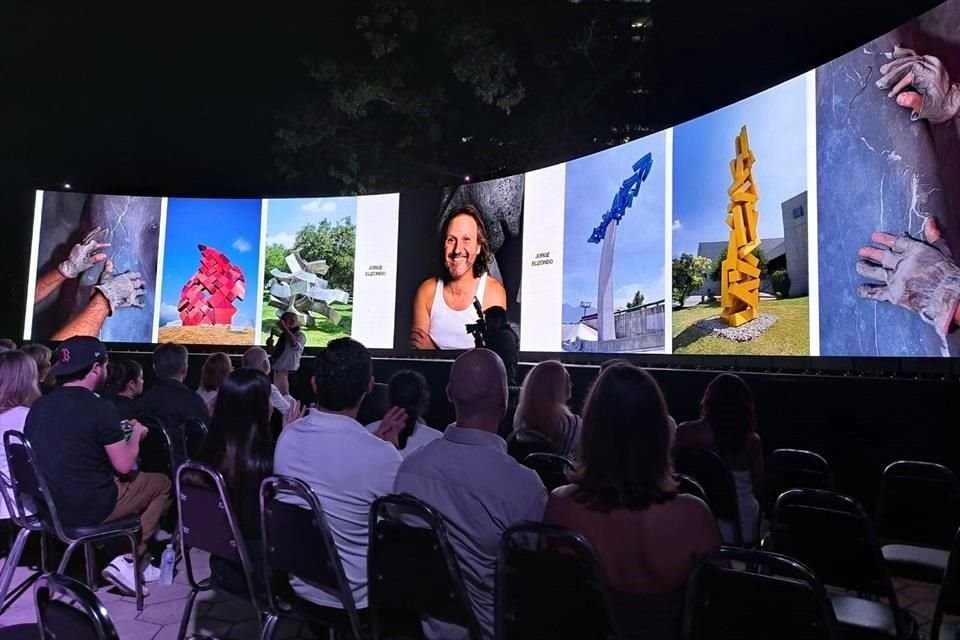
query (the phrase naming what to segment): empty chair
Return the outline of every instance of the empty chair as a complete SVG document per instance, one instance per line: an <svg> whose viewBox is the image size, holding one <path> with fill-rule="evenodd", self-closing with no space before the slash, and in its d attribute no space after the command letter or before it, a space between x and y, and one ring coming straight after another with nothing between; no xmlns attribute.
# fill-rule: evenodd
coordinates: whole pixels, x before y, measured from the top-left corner
<svg viewBox="0 0 960 640"><path fill-rule="evenodd" d="M705 490L702 485L690 476L682 474L674 474L674 479L677 484L677 493L691 495L697 497L709 506L709 499Z"/></svg>
<svg viewBox="0 0 960 640"><path fill-rule="evenodd" d="M346 578L337 548L319 500L307 484L298 479L282 476L271 476L263 480L260 491L261 513L261 533L264 575L292 575L335 594L344 608L325 607L299 597L291 590L285 589L281 599L275 591L276 584L268 579L266 587L267 616L261 636L262 640L270 640L281 618L293 618L313 624L318 624L356 639L366 637L364 621L357 610L350 586Z"/></svg>
<svg viewBox="0 0 960 640"><path fill-rule="evenodd" d="M833 476L827 460L821 455L811 451L798 449L776 449L771 454L766 465L765 476L768 504L772 508L780 494L791 489L810 489L835 490Z"/></svg>
<svg viewBox="0 0 960 640"><path fill-rule="evenodd" d="M119 640L119 635L107 610L92 591L80 582L61 574L54 573L39 577L34 590L38 624L41 640Z"/></svg>
<svg viewBox="0 0 960 640"><path fill-rule="evenodd" d="M203 421L194 418L184 422L181 428L183 439L182 447L187 459L194 459L199 451L206 437L208 430L207 426Z"/></svg>
<svg viewBox="0 0 960 640"><path fill-rule="evenodd" d="M504 533L500 545L496 577L495 637L499 640L557 640L591 638L624 638L604 573L594 550L583 536L568 529L536 523L525 523L508 528Z"/></svg>
<svg viewBox="0 0 960 640"><path fill-rule="evenodd" d="M9 429L3 436L15 506L17 513L35 513L44 531L54 535L67 545L56 573L64 572L76 548L82 544L86 558L86 577L88 585L92 587L96 586L94 544L121 536L130 540L132 556L137 557L138 544L141 530L139 517L132 516L96 525L67 527L62 524L46 483L38 467L30 444L21 433ZM142 571L134 571L137 609L142 611L143 605Z"/></svg>
<svg viewBox="0 0 960 640"><path fill-rule="evenodd" d="M421 637L421 618L466 628L471 639L479 640L482 636L441 516L435 509L408 495L391 495L378 498L371 507L368 561L368 596L370 623L374 640L396 637Z"/></svg>
<svg viewBox="0 0 960 640"><path fill-rule="evenodd" d="M756 530L749 532L742 531L739 502L733 475L719 456L711 450L695 447L675 447L674 452L674 468L677 473L689 476L696 480L706 492L708 502L720 526L724 543L739 546L756 541L758 537Z"/></svg>
<svg viewBox="0 0 960 640"><path fill-rule="evenodd" d="M209 577L199 581L195 575L190 549L198 549L234 563L242 568L246 586L246 592L258 614L262 608L257 598L253 566L237 518L229 500L226 485L220 473L210 467L192 462L186 462L178 468L175 480L176 496L179 518L179 534L186 571L191 590L184 608L178 635L178 640L184 638L197 593L222 587Z"/></svg>
<svg viewBox="0 0 960 640"><path fill-rule="evenodd" d="M797 489L782 493L775 506L768 550L789 556L809 567L824 584L849 590L858 595L834 594L830 598L840 625L859 633L879 637L910 638L915 630L914 620L907 611L900 608L870 520L857 502L845 496L821 490Z"/></svg>
<svg viewBox="0 0 960 640"><path fill-rule="evenodd" d="M953 537L960 524L960 485L952 472L942 465L917 461L897 461L887 466L882 476L875 521L879 538L885 543L882 552L892 574L938 584L943 578Z"/></svg>
<svg viewBox="0 0 960 640"><path fill-rule="evenodd" d="M523 461L524 466L534 470L549 491L564 485L569 484L568 475L573 469L573 464L570 459L560 455L542 452L529 454Z"/></svg>
<svg viewBox="0 0 960 640"><path fill-rule="evenodd" d="M939 595L933 617L929 637L933 640L954 640L960 636L960 622L944 622L944 616L950 616L954 618L960 616L960 530L958 530L954 537L948 565L940 588Z"/></svg>
<svg viewBox="0 0 960 640"><path fill-rule="evenodd" d="M774 638L781 640L839 640L841 636L832 606L822 583L803 565L785 556L756 551L726 548L702 558L691 574L687 587L682 636L683 640L766 640Z"/></svg>
<svg viewBox="0 0 960 640"><path fill-rule="evenodd" d="M149 433L140 443L138 462L138 469L147 472L161 473L172 479L177 468L176 456L174 450L174 444L168 430L156 420L149 418L144 418L139 421L148 428Z"/></svg>
<svg viewBox="0 0 960 640"><path fill-rule="evenodd" d="M518 462L522 464L527 457L533 453L547 453L551 452L551 442L547 436L539 432L528 429L515 430L508 435L506 439L508 454Z"/></svg>

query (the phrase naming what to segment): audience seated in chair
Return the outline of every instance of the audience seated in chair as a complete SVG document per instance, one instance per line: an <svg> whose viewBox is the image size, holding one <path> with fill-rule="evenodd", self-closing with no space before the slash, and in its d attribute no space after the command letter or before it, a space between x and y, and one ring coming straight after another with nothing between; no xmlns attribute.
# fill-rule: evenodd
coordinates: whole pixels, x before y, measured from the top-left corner
<svg viewBox="0 0 960 640"><path fill-rule="evenodd" d="M573 484L556 489L549 498L544 521L582 533L596 550L611 587L621 604L623 623L651 638L678 638L683 591L688 576L699 558L720 548L720 536L711 512L701 500L689 495L678 495L669 459L669 429L665 402L658 386L649 374L633 365L619 364L603 371L593 386L584 406L581 450Z"/></svg>
<svg viewBox="0 0 960 640"><path fill-rule="evenodd" d="M541 519L547 496L543 483L533 471L522 466L507 454L506 443L496 434L507 405L506 371L498 356L487 349L474 349L460 356L451 368L447 394L455 409L456 422L446 428L442 437L425 446L405 459L397 475L395 492L410 494L439 511L447 525L450 541L462 569L467 591L484 637L492 638L494 625L494 585L497 554L501 534L510 526L524 521ZM427 619L424 630L428 637L447 640L467 637L467 630Z"/></svg>
<svg viewBox="0 0 960 640"><path fill-rule="evenodd" d="M201 379L196 393L201 397L207 407L208 413L212 414L216 402L217 392L225 379L233 369L229 355L222 352L214 352L207 357L201 369Z"/></svg>
<svg viewBox="0 0 960 640"><path fill-rule="evenodd" d="M144 385L143 371L141 365L134 360L121 360L108 362L108 374L104 396L113 402L121 416L127 416L132 415L135 400L143 393Z"/></svg>
<svg viewBox="0 0 960 640"><path fill-rule="evenodd" d="M580 417L572 413L566 404L572 396L572 382L568 373L562 364L554 359L538 363L524 379L514 419L514 428L518 430L525 429L537 431L547 436L551 442L551 452L574 459L579 442L581 423Z"/></svg>
<svg viewBox="0 0 960 640"><path fill-rule="evenodd" d="M241 367L259 370L269 377L271 373L270 355L262 347L252 347L245 351L241 359ZM271 381L270 398L272 407L282 415L286 415L294 401L289 395L283 395L276 386Z"/></svg>
<svg viewBox="0 0 960 640"><path fill-rule="evenodd" d="M723 460L734 476L739 504L741 525L747 543L752 542L752 532L756 531L757 521L761 516L760 507L764 494L764 464L762 444L757 429L754 401L751 390L739 376L724 373L714 378L707 387L701 402L701 419L680 424L677 434L676 445L703 448L715 451ZM733 526L721 521L720 525L725 540L729 540Z"/></svg>
<svg viewBox="0 0 960 640"><path fill-rule="evenodd" d="M96 338L76 336L65 341L58 347L58 361L52 370L63 386L34 403L27 417L24 432L31 444L63 524L69 526L89 526L136 515L140 518L142 533L138 554L142 559L146 548L170 502L170 479L163 475L134 471L142 438L147 435L147 428L135 420L129 422L132 431L125 433L115 406L98 396L106 381L108 354L105 346ZM128 595L135 593L134 559L121 554L103 570L103 576ZM159 569L148 564L142 568L145 582L159 580Z"/></svg>
<svg viewBox="0 0 960 640"><path fill-rule="evenodd" d="M423 418L429 408L430 395L426 380L422 374L411 370L401 370L391 376L388 386L388 406L402 408L406 413L405 423L397 438L397 447L402 457L406 457L423 446L443 436L441 432L427 425ZM367 430L371 433L377 433L383 424L381 419L367 425Z"/></svg>
<svg viewBox="0 0 960 640"><path fill-rule="evenodd" d="M370 354L363 345L348 338L341 338L331 342L316 358L313 384L317 405L303 417L287 425L278 439L274 463L274 473L303 480L313 490L326 514L357 608L364 609L367 605L367 556L369 513L372 503L377 497L392 493L394 480L402 459L395 445L398 433L405 423L404 411L398 409L389 411L377 435L371 434L355 420L359 405L374 383ZM342 608L342 603L333 595L293 576L291 585L299 596L322 606Z"/></svg>
<svg viewBox="0 0 960 640"><path fill-rule="evenodd" d="M38 384L42 394L46 394L55 388L50 375L50 371L52 367L52 351L47 346L37 343L31 343L23 346L20 350L32 358L37 363L38 377Z"/></svg>
<svg viewBox="0 0 960 640"><path fill-rule="evenodd" d="M41 396L37 381L37 367L34 360L22 351L5 351L0 354L0 473L9 478L7 458L3 449L2 433L8 430L22 431L30 408ZM10 519L5 502L0 498L0 520Z"/></svg>

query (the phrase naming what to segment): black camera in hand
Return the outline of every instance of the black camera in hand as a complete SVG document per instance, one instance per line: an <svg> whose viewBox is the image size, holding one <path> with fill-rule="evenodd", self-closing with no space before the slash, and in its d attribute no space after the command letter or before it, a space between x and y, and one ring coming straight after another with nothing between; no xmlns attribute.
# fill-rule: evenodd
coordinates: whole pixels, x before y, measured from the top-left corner
<svg viewBox="0 0 960 640"><path fill-rule="evenodd" d="M484 348L486 344L487 326L482 307L480 301L475 297L473 301L473 305L478 317L477 321L466 325L466 333L473 335L476 348Z"/></svg>

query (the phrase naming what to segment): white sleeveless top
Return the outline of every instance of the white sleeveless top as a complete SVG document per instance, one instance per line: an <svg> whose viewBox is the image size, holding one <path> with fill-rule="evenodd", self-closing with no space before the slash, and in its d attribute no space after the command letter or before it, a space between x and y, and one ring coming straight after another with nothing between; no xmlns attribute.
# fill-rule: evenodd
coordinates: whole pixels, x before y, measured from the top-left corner
<svg viewBox="0 0 960 640"><path fill-rule="evenodd" d="M442 280L438 278L436 284L435 294L430 314L430 328L429 335L439 349L472 349L475 345L474 337L466 331L466 325L476 323L478 317L471 300L470 304L464 309L459 311L451 309L444 301L443 292L444 284ZM479 280L474 297L482 303L484 298L485 287L488 275L484 273Z"/></svg>

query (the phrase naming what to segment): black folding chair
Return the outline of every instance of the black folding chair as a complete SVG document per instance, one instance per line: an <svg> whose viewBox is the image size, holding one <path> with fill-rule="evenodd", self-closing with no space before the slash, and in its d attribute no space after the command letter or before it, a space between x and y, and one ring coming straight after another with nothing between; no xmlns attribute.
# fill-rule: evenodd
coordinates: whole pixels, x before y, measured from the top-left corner
<svg viewBox="0 0 960 640"><path fill-rule="evenodd" d="M768 640L774 638L781 640L840 640L841 636L836 618L824 586L805 566L787 557L759 551L725 548L702 558L688 579L682 629L682 640Z"/></svg>
<svg viewBox="0 0 960 640"><path fill-rule="evenodd" d="M530 453L523 461L523 465L535 471L548 491L552 490L570 483L568 473L573 471L573 462L568 458L554 453Z"/></svg>
<svg viewBox="0 0 960 640"><path fill-rule="evenodd" d="M680 494L684 494L691 495L700 499L709 507L709 499L705 490L702 485L690 476L682 474L674 474L674 479L677 484L677 489Z"/></svg>
<svg viewBox="0 0 960 640"><path fill-rule="evenodd" d="M897 461L887 466L883 472L875 519L878 537L883 541L882 553L893 575L939 584L943 578L953 537L960 524L960 485L954 474L947 468L938 464L916 461Z"/></svg>
<svg viewBox="0 0 960 640"><path fill-rule="evenodd" d="M317 497L307 484L300 480L284 476L271 476L262 481L260 491L262 545L264 575L279 574L293 575L314 585L318 585L336 594L344 608L321 606L301 598L291 591L279 598L270 579L266 584L267 614L261 636L262 640L270 640L281 617L289 618L321 625L355 639L361 639L367 636L361 615L357 610L350 585L346 578L335 542L327 523L325 514Z"/></svg>
<svg viewBox="0 0 960 640"><path fill-rule="evenodd" d="M34 591L38 624L41 640L119 640L119 634L105 607L91 590L78 581L61 574L48 574L39 578Z"/></svg>
<svg viewBox="0 0 960 640"><path fill-rule="evenodd" d="M733 475L721 458L713 451L696 447L676 447L673 452L674 460L674 468L677 473L691 477L697 481L706 492L709 504L717 520L729 522L732 527L732 539L723 542L737 546L744 546L747 542L740 518L739 500ZM752 541L759 539L759 517L758 515L756 529L751 532Z"/></svg>
<svg viewBox="0 0 960 640"><path fill-rule="evenodd" d="M456 558L447 536L446 527L439 512L413 497L405 494L385 496L376 499L371 508L368 559L368 598L371 630L374 639L422 637L421 619L426 617L466 628L472 640L480 640L482 635L467 593Z"/></svg>
<svg viewBox="0 0 960 640"><path fill-rule="evenodd" d="M876 637L910 639L915 631L915 622L908 612L900 607L871 522L859 504L850 498L831 492L809 489L795 489L782 494L775 505L768 547L771 551L792 557L810 568L824 584L848 590L857 595L831 594L831 601L840 626L851 631Z"/></svg>
<svg viewBox="0 0 960 640"><path fill-rule="evenodd" d="M175 484L179 517L179 535L182 546L182 554L191 591L185 605L178 634L178 640L184 639L196 596L201 592L224 587L210 576L200 581L196 579L190 551L195 548L240 566L245 580L245 592L258 614L264 610L257 598L253 566L238 521L227 494L226 485L220 473L208 466L192 462L185 462L177 470Z"/></svg>
<svg viewBox="0 0 960 640"><path fill-rule="evenodd" d="M181 431L183 439L182 448L188 460L195 459L208 433L208 429L205 423L201 420L193 418L186 421L181 425Z"/></svg>
<svg viewBox="0 0 960 640"><path fill-rule="evenodd" d="M27 592L34 581L47 571L46 564L46 540L43 534L43 527L38 517L33 514L20 512L13 494L13 487L8 477L0 472L0 494L12 524L18 531L0 572L0 614L12 605L23 593ZM10 587L15 571L18 566L30 534L35 532L40 534L41 544L41 570L33 572L10 592Z"/></svg>
<svg viewBox="0 0 960 640"><path fill-rule="evenodd" d="M941 585L937 602L932 621L929 637L933 640L954 640L960 636L960 624L956 620L948 622L943 621L946 616L957 618L960 614L960 530L958 530L954 537L948 565Z"/></svg>
<svg viewBox="0 0 960 640"><path fill-rule="evenodd" d="M501 539L496 575L495 636L498 640L570 640L586 638L624 638L604 572L592 547L582 535L564 528L535 523L523 523L507 528Z"/></svg>
<svg viewBox="0 0 960 640"><path fill-rule="evenodd" d="M140 471L162 474L173 480L178 465L174 451L174 445L169 431L157 421L150 418L144 418L139 421L148 428L148 434L140 443L138 462L138 467Z"/></svg>
<svg viewBox="0 0 960 640"><path fill-rule="evenodd" d="M141 531L139 517L133 516L95 525L67 527L61 523L56 506L45 481L37 465L35 456L27 439L17 431L10 430L4 433L4 442L16 510L20 513L32 513L36 515L44 531L54 535L67 546L56 573L64 574L76 547L83 545L86 562L86 579L89 586L95 588L96 576L94 543L124 536L130 541L132 556L137 557L138 541ZM138 569L135 573L135 592L138 611L143 609L143 596L142 573Z"/></svg>
<svg viewBox="0 0 960 640"><path fill-rule="evenodd" d="M834 479L827 460L819 454L806 450L782 448L773 451L766 464L765 475L768 506L772 508L780 494L791 489L808 489L834 490Z"/></svg>
<svg viewBox="0 0 960 640"><path fill-rule="evenodd" d="M522 464L527 457L533 453L550 453L553 447L549 438L545 435L537 431L530 429L517 429L510 433L506 439L508 454L518 462Z"/></svg>

